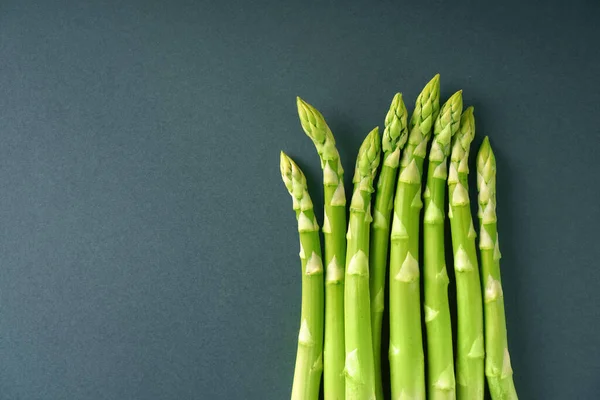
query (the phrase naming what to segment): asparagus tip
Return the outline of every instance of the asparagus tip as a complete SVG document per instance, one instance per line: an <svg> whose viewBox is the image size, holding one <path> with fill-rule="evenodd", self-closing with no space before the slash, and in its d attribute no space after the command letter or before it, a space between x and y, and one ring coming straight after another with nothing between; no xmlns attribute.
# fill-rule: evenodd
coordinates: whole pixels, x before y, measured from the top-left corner
<svg viewBox="0 0 600 400"><path fill-rule="evenodd" d="M291 165L292 161L290 157L282 150L281 152L280 150L280 166L281 172L283 176L288 176L291 171Z"/></svg>
<svg viewBox="0 0 600 400"><path fill-rule="evenodd" d="M283 181L288 191L291 193L293 189L291 168L291 160L284 151L280 151L280 170Z"/></svg>
<svg viewBox="0 0 600 400"><path fill-rule="evenodd" d="M299 96L296 96L296 100L297 104L298 107L305 106L309 105Z"/></svg>
<svg viewBox="0 0 600 400"><path fill-rule="evenodd" d="M374 142L373 145L378 146L379 140L379 126L376 126L371 130L367 136L367 140L371 142Z"/></svg>
<svg viewBox="0 0 600 400"><path fill-rule="evenodd" d="M417 98L416 103L425 102L429 100L439 99L440 79L440 74L436 74L425 86L422 91Z"/></svg>
<svg viewBox="0 0 600 400"><path fill-rule="evenodd" d="M440 75L436 74L425 86L415 101L415 108L410 121L410 130L412 131L415 126L419 127L422 136L428 136L431 132L431 130L440 110L439 105L440 79Z"/></svg>
<svg viewBox="0 0 600 400"><path fill-rule="evenodd" d="M434 124L434 142L437 142L436 146L431 149L430 156L430 160L433 154L434 158L441 161L449 154L451 141L460 128L461 115L463 107L462 96L462 90L458 90L444 103Z"/></svg>
<svg viewBox="0 0 600 400"><path fill-rule="evenodd" d="M387 114L386 115L384 124L385 126L382 136L382 151L385 153L393 152L404 147L408 138L407 121L408 115L403 99L402 93L399 92L395 94Z"/></svg>
<svg viewBox="0 0 600 400"><path fill-rule="evenodd" d="M312 107L306 102L301 98L297 95L296 99L298 114L302 124L303 129L305 124L308 117L308 113L310 112Z"/></svg>
<svg viewBox="0 0 600 400"><path fill-rule="evenodd" d="M475 121L473 113L473 107L471 106L464 110L460 118L460 126L456 134L453 139L451 159L453 162L460 163L457 167L458 172L468 173L467 161L469 154L470 145L475 135Z"/></svg>
<svg viewBox="0 0 600 400"><path fill-rule="evenodd" d="M478 152L477 159L477 168L480 174L481 174L486 170L486 166L489 161L492 165L495 164L495 157L488 136L486 136L483 140Z"/></svg>
<svg viewBox="0 0 600 400"><path fill-rule="evenodd" d="M290 156L288 156L285 152L281 151L280 156L280 166L282 175L289 177L296 178L298 175L303 177L303 173L299 167Z"/></svg>
<svg viewBox="0 0 600 400"><path fill-rule="evenodd" d="M483 140L481 147L483 148L484 146L487 147L491 147L489 140L489 136L486 135Z"/></svg>
<svg viewBox="0 0 600 400"><path fill-rule="evenodd" d="M356 163L355 176L353 180L354 183L360 182L364 178L368 178L369 181L373 181L378 165L379 167L381 145L380 144L379 127L377 126L371 130L364 140L360 147Z"/></svg>
<svg viewBox="0 0 600 400"><path fill-rule="evenodd" d="M297 97L297 106L298 114L302 128L309 138L313 141L322 160L329 160L337 157L337 151L335 148L335 141L331 132L322 114L314 107L298 96Z"/></svg>
<svg viewBox="0 0 600 400"><path fill-rule="evenodd" d="M468 135L472 141L475 135L474 107L471 106L465 109L461 117L461 130L464 135Z"/></svg>
<svg viewBox="0 0 600 400"><path fill-rule="evenodd" d="M440 79L440 74L438 73L427 83L426 88L432 89L436 88L439 93Z"/></svg>
<svg viewBox="0 0 600 400"><path fill-rule="evenodd" d="M292 158L288 156L285 152L281 151L280 156L280 167L282 179L290 195L300 201L304 197L309 198L303 193L307 190L306 183L306 179L302 171ZM295 208L303 205L295 203Z"/></svg>
<svg viewBox="0 0 600 400"><path fill-rule="evenodd" d="M447 102L449 104L458 103L460 100L461 106L462 109L462 96L463 90L461 89L457 91L451 96Z"/></svg>

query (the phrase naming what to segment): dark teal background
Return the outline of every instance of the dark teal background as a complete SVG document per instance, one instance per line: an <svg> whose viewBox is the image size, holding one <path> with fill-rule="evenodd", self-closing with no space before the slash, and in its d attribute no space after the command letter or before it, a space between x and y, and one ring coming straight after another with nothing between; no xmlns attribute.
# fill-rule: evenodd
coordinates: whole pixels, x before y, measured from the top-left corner
<svg viewBox="0 0 600 400"><path fill-rule="evenodd" d="M295 96L300 95L323 111L333 130L347 171L351 171L359 142L374 125L381 125L394 92L402 91L411 110L417 93L436 72L441 73L443 99L462 87L466 105L475 105L478 143L489 134L498 159L498 209L510 347L520 399L595 399L600 388L600 249L598 231L600 219L600 51L600 4L596 1L497 2L239 1L9 1L0 4L0 400L289 399L299 322L300 286L297 235L290 199L279 177L279 149L284 149L305 168L316 204L322 203L318 156L296 119Z"/></svg>

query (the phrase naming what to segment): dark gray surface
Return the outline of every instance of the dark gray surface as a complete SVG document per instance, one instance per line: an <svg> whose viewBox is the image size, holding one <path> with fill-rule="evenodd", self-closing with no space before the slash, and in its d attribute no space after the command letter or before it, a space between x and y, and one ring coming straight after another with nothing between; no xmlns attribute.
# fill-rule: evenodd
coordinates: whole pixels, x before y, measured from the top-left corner
<svg viewBox="0 0 600 400"><path fill-rule="evenodd" d="M294 97L299 94L321 109L336 134L346 170L350 172L359 143L371 127L381 123L394 92L403 91L410 109L419 90L434 73L441 72L443 98L462 87L466 104L475 105L479 138L490 134L498 158L498 202L509 335L516 385L522 399L590 399L598 397L600 366L600 278L598 237L600 152L599 7L597 1L540 2L538 6L482 2L459 6L440 1L401 6L395 2L274 2L270 5L240 1L219 3L150 1L110 2L4 1L0 7L0 399L283 399L289 397L299 321L300 285L295 226L290 199L279 179L279 149L294 155L310 177L316 204L321 200L319 158L298 124Z"/></svg>

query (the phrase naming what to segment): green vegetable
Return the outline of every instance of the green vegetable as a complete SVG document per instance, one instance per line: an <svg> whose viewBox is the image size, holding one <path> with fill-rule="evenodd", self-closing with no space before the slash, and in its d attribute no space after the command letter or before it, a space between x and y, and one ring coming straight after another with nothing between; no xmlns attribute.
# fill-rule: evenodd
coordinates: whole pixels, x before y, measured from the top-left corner
<svg viewBox="0 0 600 400"><path fill-rule="evenodd" d="M394 97L385 119L385 128L382 139L383 163L379 176L374 206L374 219L371 229L371 238L369 263L370 271L371 323L372 327L375 374L376 399L384 399L381 369L381 343L382 321L384 309L384 296L390 228L391 224L390 217L393 205L392 198L395 191L397 171L400 157L400 153L406 142L408 134L407 127L407 112L401 94L397 93Z"/></svg>
<svg viewBox="0 0 600 400"><path fill-rule="evenodd" d="M511 367L507 341L506 323L499 261L501 256L499 246L497 228L496 203L496 160L487 136L481 145L477 158L477 173L479 207L480 239L479 244L481 259L483 293L484 291L485 337L486 354L485 363L485 371L491 395L493 400L514 400L518 399L512 378L513 372Z"/></svg>
<svg viewBox="0 0 600 400"><path fill-rule="evenodd" d="M454 257L454 264L457 298L457 323L458 327L456 365L457 396L458 400L472 400L483 399L484 391L484 349L482 295L480 283L475 241L476 235L470 210L470 203L468 189L468 159L470 146L475 134L475 125L472 107L468 107L464 112L461 118L460 130L454 137L448 178L450 207L449 211Z"/></svg>
<svg viewBox="0 0 600 400"><path fill-rule="evenodd" d="M285 153L281 152L280 165L282 178L293 200L293 207L296 213L300 242L300 254L302 269L302 293L301 326L298 338L298 345L292 391L291 400L318 400L323 362L323 309L324 305L323 272L318 226L313 210L313 205L307 189L306 179L298 166Z"/></svg>
<svg viewBox="0 0 600 400"><path fill-rule="evenodd" d="M391 379L392 399L425 399L424 360L422 339L419 276L419 217L422 206L421 191L421 182L424 160L433 125L439 110L439 75L436 75L425 87L417 99L414 112L410 122L410 132L407 145L401 159L393 213L390 253L390 338L389 355Z"/></svg>
<svg viewBox="0 0 600 400"><path fill-rule="evenodd" d="M346 201L343 177L343 170L333 135L321 113L313 107L298 97L297 102L298 112L303 129L313 142L320 157L323 171L324 199L324 211L323 226L326 273L325 304L324 383L324 394L327 399L343 399L345 390L344 369L345 354L344 337L344 270L346 253Z"/></svg>
<svg viewBox="0 0 600 400"><path fill-rule="evenodd" d="M372 220L371 213L371 198L373 190L373 183L380 160L380 140L378 128L374 128L368 135L361 146L357 158L353 182L354 189L350 207L350 214L347 238L347 257L345 291L345 336L346 358L345 368L346 378L346 400L367 400L375 397L374 367L370 314L369 277L369 228Z"/></svg>
<svg viewBox="0 0 600 400"><path fill-rule="evenodd" d="M445 263L444 234L445 197L448 162L452 138L459 129L462 109L462 90L452 96L442 107L434 127L434 135L429 156L429 163L426 189L424 195L425 203L424 226L424 287L425 301L424 305L427 334L428 366L428 393L431 400L455 399L455 386L452 332L448 294L449 281Z"/></svg>

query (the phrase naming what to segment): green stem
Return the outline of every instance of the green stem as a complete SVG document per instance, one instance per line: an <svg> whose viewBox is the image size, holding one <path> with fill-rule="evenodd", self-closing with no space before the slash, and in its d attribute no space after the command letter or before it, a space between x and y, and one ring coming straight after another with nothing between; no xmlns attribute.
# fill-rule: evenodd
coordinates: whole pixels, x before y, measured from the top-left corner
<svg viewBox="0 0 600 400"><path fill-rule="evenodd" d="M394 220L391 237L390 262L390 344L389 355L391 379L392 398L411 398L424 399L425 393L424 370L424 359L422 339L418 257L419 245L419 208L411 206L412 200L420 197L420 184L416 183L400 182L397 190L394 211Z"/></svg>
<svg viewBox="0 0 600 400"><path fill-rule="evenodd" d="M481 145L477 159L480 236L479 246L481 255L482 281L484 296L485 336L486 355L485 362L485 371L492 400L518 400L513 380L513 375L508 348L506 323L500 267L499 261L501 257L498 240L496 208L496 161L487 136Z"/></svg>
<svg viewBox="0 0 600 400"><path fill-rule="evenodd" d="M475 126L472 107L468 107L462 115L460 130L454 137L450 167L448 178L450 207L449 213L452 237L457 298L457 319L458 329L456 366L457 396L458 400L472 400L483 399L484 391L484 347L482 298L475 242L476 235L470 210L468 188L468 158L470 145L475 133Z"/></svg>
<svg viewBox="0 0 600 400"><path fill-rule="evenodd" d="M428 366L428 397L435 400L455 400L455 384L452 333L448 295L448 287L449 281L445 262L444 231L445 198L447 171L447 158L450 152L451 139L459 128L462 109L462 95L460 90L452 96L443 106L435 123L433 143L429 155L429 164L426 191L424 195L425 201L424 234L424 268L425 318L427 332Z"/></svg>
<svg viewBox="0 0 600 400"><path fill-rule="evenodd" d="M345 357L344 334L344 270L346 254L346 201L344 189L343 170L333 135L320 112L298 97L297 102L298 112L303 129L313 142L321 159L321 165L323 169L324 201L324 221L323 226L326 273L325 301L324 378L324 390L325 398L335 400L344 398L345 389L344 368Z"/></svg>
<svg viewBox="0 0 600 400"><path fill-rule="evenodd" d="M356 164L354 180L354 190L350 208L350 217L347 238L347 258L345 292L345 331L346 363L345 367L346 377L346 400L367 400L375 397L373 348L370 317L369 272L368 258L369 254L369 228L372 220L371 213L371 194L373 190L373 181L379 164L380 154L380 147L378 129L374 128L364 141L359 151Z"/></svg>
<svg viewBox="0 0 600 400"><path fill-rule="evenodd" d="M323 268L318 227L304 175L298 166L282 151L280 165L283 180L294 201L294 209L297 217L300 240L300 254L302 269L302 292L301 325L298 338L298 345L291 400L318 400L320 384L323 367L323 315L324 301L323 278Z"/></svg>
<svg viewBox="0 0 600 400"><path fill-rule="evenodd" d="M431 136L431 129L439 110L439 75L436 75L425 87L417 99L415 109L410 124L411 128L406 149L402 156L400 172L396 191L391 235L390 256L390 335L389 354L392 398L425 399L424 359L422 338L419 278L419 219L422 206L421 191L421 181L424 161L428 142Z"/></svg>
<svg viewBox="0 0 600 400"><path fill-rule="evenodd" d="M371 227L370 256L369 260L370 274L371 320L372 327L375 376L376 399L384 399L384 394L382 379L381 343L382 319L384 310L385 282L391 222L390 218L393 203L392 199L395 191L400 152L406 142L408 134L407 129L407 114L401 93L396 93L385 120L385 130L382 138L383 164L378 180L374 210L374 220Z"/></svg>

